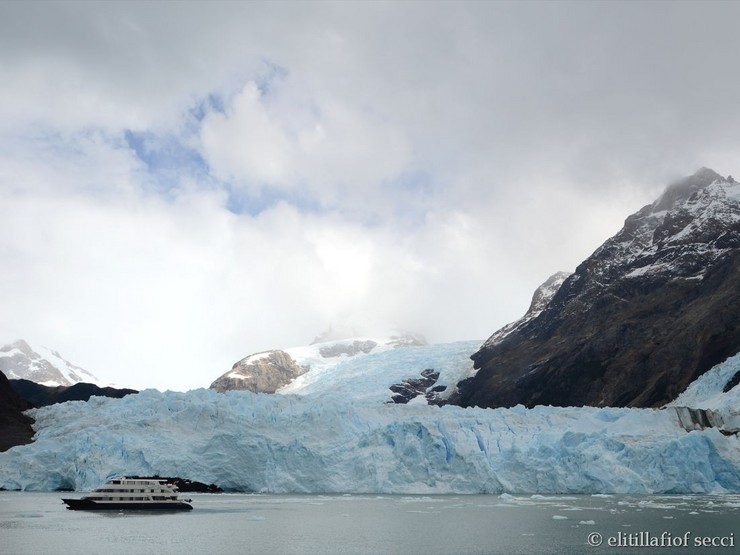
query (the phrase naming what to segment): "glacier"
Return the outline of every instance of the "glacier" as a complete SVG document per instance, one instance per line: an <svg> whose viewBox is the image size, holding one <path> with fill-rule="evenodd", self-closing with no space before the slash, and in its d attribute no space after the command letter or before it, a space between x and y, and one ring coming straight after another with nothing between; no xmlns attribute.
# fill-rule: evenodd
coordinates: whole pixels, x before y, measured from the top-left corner
<svg viewBox="0 0 740 555"><path fill-rule="evenodd" d="M425 347L407 347L340 360L295 384L293 393L265 394L240 391L221 393L205 389L182 392L148 390L120 399L97 397L30 410L35 422L35 442L0 453L0 488L33 491L65 489L88 491L118 474L176 476L218 485L226 490L283 493L392 493L415 494L452 493L568 494L585 493L694 493L740 491L740 440L715 428L687 431L681 425L674 406L663 409L521 407L487 409L388 403L388 384L431 366L443 369L442 376L468 371L470 349L463 343ZM734 411L737 387L724 394L721 389L740 364L739 355L706 374L688 389L683 399L727 412Z"/></svg>
<svg viewBox="0 0 740 555"><path fill-rule="evenodd" d="M448 389L439 397L446 399L460 381L475 372L469 355L480 347L481 341L474 340L428 345L394 347L388 337L378 336L363 336L286 349L287 353L300 365L310 368L309 372L297 377L290 383L276 392L280 394L293 394L337 398L352 398L355 402L380 403L391 400L389 387L408 378L418 377L421 371L432 368L440 374L435 385L444 385ZM371 341L377 345L372 351L351 356L325 357L321 355L322 348L345 344L350 344L355 341Z"/></svg>
<svg viewBox="0 0 740 555"><path fill-rule="evenodd" d="M740 407L740 387L734 387L726 392L722 391L725 387L736 375L740 374L740 355L736 355L713 367L698 378L668 406L684 406L699 409L722 411L729 414Z"/></svg>

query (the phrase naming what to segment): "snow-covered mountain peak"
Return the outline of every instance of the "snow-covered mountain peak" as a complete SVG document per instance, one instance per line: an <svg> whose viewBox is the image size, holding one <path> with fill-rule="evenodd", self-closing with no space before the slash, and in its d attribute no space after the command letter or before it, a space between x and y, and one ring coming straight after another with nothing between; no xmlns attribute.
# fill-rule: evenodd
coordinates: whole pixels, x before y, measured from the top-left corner
<svg viewBox="0 0 740 555"><path fill-rule="evenodd" d="M478 371L470 381L457 386L461 393L452 400L463 405L508 406L519 404L572 404L658 406L670 401L697 376L736 351L740 334L737 325L737 285L740 274L740 184L730 177L726 178L704 167L692 175L669 186L660 198L627 218L624 227L578 266L574 274L565 280L547 304L534 318L525 318L494 333L473 358Z"/></svg>
<svg viewBox="0 0 740 555"><path fill-rule="evenodd" d="M21 339L0 348L0 370L10 379L26 379L47 386L68 386L83 382L103 386L110 385L102 382L91 373L84 369L70 363L61 356L58 351L41 346L33 346Z"/></svg>
<svg viewBox="0 0 740 555"><path fill-rule="evenodd" d="M651 206L654 212L658 212L670 209L689 198L696 192L705 188L715 183L728 183L731 178L725 178L713 170L703 166L692 175L676 181L669 185L664 192Z"/></svg>
<svg viewBox="0 0 740 555"><path fill-rule="evenodd" d="M707 168L702 168L693 175L671 184L657 200L626 219L623 229L605 243L578 269L593 274L601 284L622 276L621 272L615 272L615 268L628 269L627 276L640 277L650 274L671 272L677 278L699 279L710 261L722 255L724 251L734 245L735 228L740 220L740 186L730 175L727 179Z"/></svg>
<svg viewBox="0 0 740 555"><path fill-rule="evenodd" d="M522 318L506 325L493 334L484 344L482 348L487 348L499 343L508 336L535 318L543 311L560 288L564 281L573 274L569 272L559 271L551 276L535 290L529 309Z"/></svg>
<svg viewBox="0 0 740 555"><path fill-rule="evenodd" d="M569 272L559 271L552 275L542 284L534 292L529 309L524 318L531 319L537 316L546 308L550 301L557 292L563 283L573 273Z"/></svg>

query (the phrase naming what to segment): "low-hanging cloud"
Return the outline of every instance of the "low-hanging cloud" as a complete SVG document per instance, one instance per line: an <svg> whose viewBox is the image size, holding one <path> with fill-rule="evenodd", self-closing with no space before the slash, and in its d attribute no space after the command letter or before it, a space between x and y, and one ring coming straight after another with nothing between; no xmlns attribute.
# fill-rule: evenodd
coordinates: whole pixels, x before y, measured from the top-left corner
<svg viewBox="0 0 740 555"><path fill-rule="evenodd" d="M668 180L706 165L722 173L735 172L739 121L734 39L740 4L468 3L256 3L153 4L61 2L38 8L21 3L0 3L0 253L2 257L0 339L43 342L99 376L123 385L182 388L206 386L238 358L259 350L305 343L333 324L375 329L394 325L427 334L432 341L483 338L525 311L533 288L555 271L572 269L620 226L626 216L657 196Z"/></svg>

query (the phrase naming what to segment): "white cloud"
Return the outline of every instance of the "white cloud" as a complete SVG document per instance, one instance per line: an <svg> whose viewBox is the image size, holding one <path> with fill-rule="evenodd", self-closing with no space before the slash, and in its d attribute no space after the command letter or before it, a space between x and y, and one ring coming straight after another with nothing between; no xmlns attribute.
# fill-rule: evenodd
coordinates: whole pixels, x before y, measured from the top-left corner
<svg viewBox="0 0 740 555"><path fill-rule="evenodd" d="M203 156L219 179L236 183L253 190L270 187L289 191L301 188L327 206L363 204L367 211L370 198L374 202L388 202L387 198L378 199L377 191L383 184L397 179L410 162L410 146L402 130L377 115L363 111L349 101L306 90L289 77L270 83L270 93L263 93L254 81L247 82L240 92L228 100L223 111L212 111L204 117L200 131L200 139Z"/></svg>
<svg viewBox="0 0 740 555"><path fill-rule="evenodd" d="M477 281L503 272L485 272L493 245L480 258L483 228L463 213L454 210L431 214L422 226L402 233L393 226L372 227L345 219L340 214L303 213L294 206L281 202L255 216L235 215L226 209L226 195L185 181L170 199L149 191L133 152L119 142L86 136L69 142L66 149L44 149L44 164L29 164L27 158L38 148L18 142L11 159L18 167L3 176L2 198L4 231L0 236L0 252L7 268L0 278L0 295L8 317L0 325L1 338L32 337L61 351L74 362L119 385L185 388L205 386L237 359L253 351L308 342L330 324L349 322L360 327L397 325L421 331L438 340L470 338L481 321L463 313L471 305L460 300L469 295L480 308L482 294L467 287L473 271ZM479 314L487 323L490 314Z"/></svg>
<svg viewBox="0 0 740 555"><path fill-rule="evenodd" d="M254 82L249 82L244 88L232 101L226 112L213 112L207 115L202 125L201 134L204 155L218 178L228 181L245 181L261 186L265 184L283 186L294 178L291 161L293 147L279 126L272 120L260 101L260 92Z"/></svg>
<svg viewBox="0 0 740 555"><path fill-rule="evenodd" d="M83 367L125 386L204 387L238 358L258 350L307 342L332 323L392 324L417 330L438 341L484 337L525 311L533 289L555 270L570 270L674 177L708 164L721 173L734 172L740 122L732 55L739 4L694 5L505 3L352 3L185 3L52 3L39 10L34 4L0 2L0 253L5 267L0 276L0 338L44 342Z"/></svg>

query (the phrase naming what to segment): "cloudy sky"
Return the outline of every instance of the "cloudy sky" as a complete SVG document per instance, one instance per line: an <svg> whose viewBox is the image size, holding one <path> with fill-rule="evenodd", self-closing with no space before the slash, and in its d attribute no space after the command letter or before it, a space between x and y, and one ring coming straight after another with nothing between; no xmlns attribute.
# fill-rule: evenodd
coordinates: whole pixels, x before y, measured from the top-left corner
<svg viewBox="0 0 740 555"><path fill-rule="evenodd" d="M183 389L206 387L240 358L261 350L306 344L330 326L372 331L392 327L424 333L430 342L482 339L525 312L535 287L557 270L571 270L620 227L625 217L656 198L669 181L707 165L722 174L740 173L739 2L388 2L203 2L6 2L0 2L0 287L2 344L21 338L59 350L67 359L120 386Z"/></svg>

